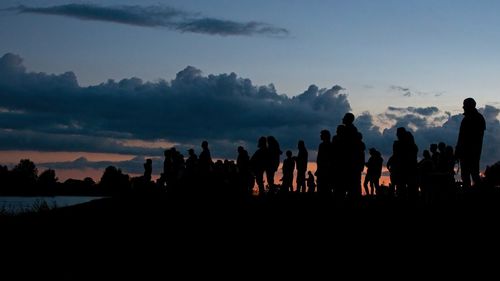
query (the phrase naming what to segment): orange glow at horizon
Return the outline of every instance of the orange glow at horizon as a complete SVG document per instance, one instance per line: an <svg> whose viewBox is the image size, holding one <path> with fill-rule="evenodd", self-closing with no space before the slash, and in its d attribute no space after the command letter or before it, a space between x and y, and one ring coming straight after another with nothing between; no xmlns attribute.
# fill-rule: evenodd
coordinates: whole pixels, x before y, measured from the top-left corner
<svg viewBox="0 0 500 281"><path fill-rule="evenodd" d="M124 161L129 160L135 157L135 155L125 155L105 153L73 152L52 152L30 151L18 151L14 150L10 151L0 151L0 165L16 165L23 159L29 159L35 163L40 173L47 168L42 163L57 162L62 162L73 161L81 157L84 157L90 161ZM94 181L98 182L103 174L104 169L98 169L87 168L83 169L55 169L58 178L61 183L68 179L78 179L82 180L87 177L91 177ZM137 176L135 175L129 174L132 176Z"/></svg>
<svg viewBox="0 0 500 281"><path fill-rule="evenodd" d="M125 155L105 153L73 152L51 152L29 151L16 151L0 151L0 164L5 165L15 165L22 159L29 159L35 163L39 169L39 173L46 169L43 163L54 162L60 162L73 161L81 157L85 157L90 161L124 161L131 160L136 155ZM56 169L56 175L61 183L69 178L82 180L86 177L90 177L98 183L105 169L83 168L85 169ZM282 172L282 162L275 174L275 184L281 184ZM314 175L318 165L314 162L308 162L306 174L307 179L307 171L311 171ZM153 180L157 179L162 171L162 167L153 167ZM380 185L388 185L391 177L382 175L380 179ZM296 189L296 169L294 175L293 187ZM128 173L130 177L140 176L140 174ZM382 173L388 172L385 165ZM365 176L363 172L361 185ZM213 158L215 162L220 159ZM365 194L363 188L361 193ZM227 159L233 161L235 159ZM134 145L139 144L134 142ZM255 189L258 187L255 185Z"/></svg>
<svg viewBox="0 0 500 281"><path fill-rule="evenodd" d="M282 163L281 163L276 173L274 178L275 184L281 184L280 180L283 176L282 171ZM306 174L306 180L308 177L307 172L310 171L314 174L316 171L317 167L317 163L315 162L308 162ZM379 180L379 184L388 186L390 182L390 177L385 175L382 175ZM366 167L363 172L362 175L360 188L362 189L362 195L366 195L365 191L362 185L364 181L365 177ZM294 180L292 185L294 189L295 191L296 189L296 180L297 170L294 170ZM382 174L386 172L388 172L387 168L384 166L382 170ZM254 191L255 191L259 190L258 189L256 182L254 186ZM264 180L266 186L267 184L266 177L264 174ZM315 177L315 182L317 179L315 175Z"/></svg>

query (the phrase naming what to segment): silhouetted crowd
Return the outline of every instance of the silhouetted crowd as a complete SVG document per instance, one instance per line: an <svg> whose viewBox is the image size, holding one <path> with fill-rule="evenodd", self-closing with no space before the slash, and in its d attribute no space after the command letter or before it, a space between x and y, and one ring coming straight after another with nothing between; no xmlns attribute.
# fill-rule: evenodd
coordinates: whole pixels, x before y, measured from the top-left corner
<svg viewBox="0 0 500 281"><path fill-rule="evenodd" d="M189 149L186 159L174 146L164 151L164 161L161 175L156 181L152 181L152 161L148 158L144 164L144 175L130 179L119 170L111 166L106 169L98 185L109 194L116 194L125 191L208 196L234 196L241 197L260 196L278 196L286 194L306 194L339 202L356 202L361 200L363 188L366 196L376 198L396 198L408 201L430 203L456 199L460 190L483 185L479 172L479 166L485 123L483 116L477 111L475 102L472 98L464 99L464 115L455 149L450 145L442 142L430 145L429 149L423 150L422 159L418 161L418 148L412 133L403 127L398 128L392 148L392 155L388 158L386 166L390 176L389 186L380 185L384 160L380 152L375 148L369 148L369 160L365 159L366 146L363 141L363 136L354 125L355 117L352 113L346 113L333 136L329 130L322 130L319 135L320 143L317 150L316 171L308 171L308 152L304 140L299 140L297 144L298 154L294 156L291 150L286 151L282 164L280 159L283 154L278 141L274 136L263 136L258 139L256 151L250 156L247 150L242 146L237 147L236 161L224 160L213 161L207 140L201 143L201 151L198 156L193 149ZM0 183L9 177L12 182L15 177L25 185L33 185L44 178L45 185L54 184L57 180L53 171L38 179L25 170L33 170L32 163L25 162L10 171L5 167L0 167ZM496 163L485 172L490 187L500 184L500 164ZM281 163L282 177L277 184L275 177ZM460 169L462 182L455 181L455 174ZM366 166L364 182L361 177ZM25 176L19 176L24 170Z"/></svg>
<svg viewBox="0 0 500 281"><path fill-rule="evenodd" d="M307 171L308 159L308 152L303 139L297 142L298 153L295 157L291 151L286 151L282 166L281 184L275 183L275 175L280 165L282 152L278 141L274 136L260 137L257 142L257 149L251 157L242 145L237 148L237 162L230 161L212 160L207 140L201 144L202 151L198 157L191 148L187 159L174 147L165 151L165 159L162 174L156 184L169 192L183 190L201 194L219 191L262 196L268 194L309 193L339 201L357 201L362 197L362 188L367 196L394 197L411 201L420 200L427 203L444 200L454 200L460 188L471 188L471 179L478 187L481 183L479 172L479 163L485 126L484 117L475 109L476 103L471 97L464 101L464 114L456 149L442 142L430 145L429 150L423 150L422 160L418 161L418 149L413 134L404 127L398 128L393 146L393 151L386 164L390 177L390 186L380 186L384 158L376 148L369 148L369 160L365 160L365 146L362 135L354 125L355 116L351 113L346 113L334 136L327 130L322 130L316 160L317 168L315 172ZM455 181L455 172L457 167L461 168L462 182ZM362 183L362 175L366 166L365 180ZM295 190L293 185L295 176Z"/></svg>

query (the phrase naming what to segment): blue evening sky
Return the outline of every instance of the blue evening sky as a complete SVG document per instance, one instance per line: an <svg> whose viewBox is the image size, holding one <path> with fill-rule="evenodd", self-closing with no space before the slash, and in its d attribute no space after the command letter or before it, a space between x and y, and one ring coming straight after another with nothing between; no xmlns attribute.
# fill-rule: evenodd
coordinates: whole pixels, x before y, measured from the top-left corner
<svg viewBox="0 0 500 281"><path fill-rule="evenodd" d="M144 27L101 21L92 21L60 16L0 11L0 56L8 52L20 55L29 71L56 73L74 71L81 86L98 84L107 80L134 77L154 81L161 78L168 81L188 65L201 69L205 75L234 72L258 85L274 84L278 92L292 96L302 93L312 83L321 88L330 88L336 84L344 87L354 112L369 110L374 113L381 112L388 106L434 106L456 113L460 111L462 99L469 96L475 97L480 107L486 104L499 105L500 71L500 1L475 0L467 1L456 0L378 1L259 0L239 1L230 0L134 1L43 1L3 0L0 4L1 9L25 5L29 7L43 7L74 3L109 5L164 5L203 16L240 22L256 21L287 29L290 33L286 38L263 35L241 36L223 36L180 32L161 27ZM404 96L401 88L408 88L411 97Z"/></svg>

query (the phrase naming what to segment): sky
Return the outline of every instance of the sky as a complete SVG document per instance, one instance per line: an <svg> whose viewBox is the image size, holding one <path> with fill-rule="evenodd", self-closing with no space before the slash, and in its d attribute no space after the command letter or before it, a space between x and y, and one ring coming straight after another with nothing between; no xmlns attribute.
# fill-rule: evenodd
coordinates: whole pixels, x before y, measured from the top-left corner
<svg viewBox="0 0 500 281"><path fill-rule="evenodd" d="M296 150L297 139L305 139L313 162L321 128L335 130L345 112L354 112L358 117L356 124L363 134L368 147L374 146L389 154L397 125L413 129L421 152L431 143L443 141L454 146L458 134L462 100L474 96L487 121L482 167L500 160L498 147L499 134L500 83L497 77L500 70L500 1L426 1L318 1L272 0L232 1L228 0L138 1L17 1L3 0L0 5L0 163L11 164L31 154L53 167L96 168L108 161L142 162L144 157L160 157L164 148L176 145L182 150L192 147L198 151L202 140L209 139L215 158L235 158L237 145L244 145L252 154L259 136L274 134L285 149ZM121 162L131 172L140 172ZM85 160L67 164L83 156Z"/></svg>

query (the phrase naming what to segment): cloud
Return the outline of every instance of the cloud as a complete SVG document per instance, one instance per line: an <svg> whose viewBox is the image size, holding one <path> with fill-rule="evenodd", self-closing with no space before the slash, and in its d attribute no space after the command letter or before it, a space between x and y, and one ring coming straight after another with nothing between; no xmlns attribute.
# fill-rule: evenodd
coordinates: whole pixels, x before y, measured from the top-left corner
<svg viewBox="0 0 500 281"><path fill-rule="evenodd" d="M463 114L452 115L448 112L444 112L435 107L418 108L414 107L403 108L389 107L385 113L374 116L367 112L358 117L355 123L363 134L367 147L375 147L381 151L385 156L385 161L392 152L392 144L396 137L396 129L399 127L404 127L412 131L419 149L419 158L422 154L423 150L428 149L431 143L443 142L454 147L455 147ZM500 149L497 147L500 142L500 109L489 105L484 106L486 107L478 109L485 117L487 129L484 136L481 164L483 169L487 166L500 160ZM378 127L374 126L375 119L390 120L391 125L380 132Z"/></svg>
<svg viewBox="0 0 500 281"><path fill-rule="evenodd" d="M95 86L80 87L74 74L70 72L59 75L27 72L19 55L7 54L0 58L0 114L0 126L3 130L0 136L0 149L76 151L101 152L112 149L113 153L151 155L151 150L123 146L127 140L141 140L150 141L163 140L176 143L199 150L199 145L204 138L209 141L215 156L235 158L237 145L245 145L252 152L256 147L257 139L262 135L275 135L284 148L295 149L299 139L304 139L310 149L315 149L319 139L318 133L323 129L336 127L341 121L342 116L351 109L343 88L337 85L323 89L312 85L304 92L292 98L278 94L273 85L261 86L254 85L250 80L238 77L235 73L203 76L202 72L191 65L179 72L173 81L144 82L137 78L124 79L117 82L111 80Z"/></svg>
<svg viewBox="0 0 500 281"><path fill-rule="evenodd" d="M407 97L411 97L413 95L409 88L400 86L392 85L391 85L389 89L392 91L395 91L400 93L404 96Z"/></svg>
<svg viewBox="0 0 500 281"><path fill-rule="evenodd" d="M435 114L439 112L439 109L436 107L428 107L422 108L410 107L402 108L390 106L389 105L388 110L391 111L401 112L414 113L420 115L426 116L430 116Z"/></svg>
<svg viewBox="0 0 500 281"><path fill-rule="evenodd" d="M123 139L108 137L100 137L84 135L46 133L35 130L24 130L0 129L0 150L26 150L47 151L90 152L111 153L133 155L162 155L164 149L139 146L131 146Z"/></svg>
<svg viewBox="0 0 500 281"><path fill-rule="evenodd" d="M235 73L212 75L205 75L197 68L190 66L180 71L172 81L145 82L137 78L124 79L120 81L109 80L102 84L86 87L79 86L76 75L70 72L58 75L28 72L20 56L7 54L0 58L0 150L26 150L104 152L144 156L162 156L162 150L170 146L150 146L148 142L175 143L178 150L185 154L188 148L193 148L199 153L202 140L209 140L213 157L236 159L238 145L244 145L251 154L256 150L257 141L260 136L274 135L280 143L283 151L290 149L296 153L297 141L303 138L309 151L310 161L315 160L321 129L328 129L333 133L345 113L352 111L344 88L337 84L327 89L312 85L306 90L293 97L279 94L273 85L262 86L254 85L250 79L238 77ZM462 115L452 115L435 107L388 107L386 112L374 115L367 111L356 117L355 124L363 135L367 147L375 147L390 156L397 127L403 126L413 131L419 148L419 155L432 143L443 142L455 146ZM500 124L498 120L500 109L494 106L488 105L480 109L487 122L483 148L482 166L497 162L500 158ZM141 146L139 140L146 144Z"/></svg>
<svg viewBox="0 0 500 281"><path fill-rule="evenodd" d="M188 12L166 6L140 6L136 5L106 6L102 6L91 4L68 4L63 5L44 7L30 7L22 5L11 9L20 13L28 13L63 16L87 20L110 22L145 27L162 27L181 32L187 32L214 35L228 36L235 35L260 35L275 36L279 37L288 36L289 32L287 29L278 27L266 23L253 21L249 22L239 22L214 18L203 17L198 14Z"/></svg>
<svg viewBox="0 0 500 281"><path fill-rule="evenodd" d="M177 25L175 29L184 32L203 33L213 35L246 35L261 34L279 36L287 36L289 33L288 29L275 27L266 23L256 22L249 22L241 23L232 21L209 18L201 18L203 19L198 19L186 21Z"/></svg>
<svg viewBox="0 0 500 281"><path fill-rule="evenodd" d="M392 85L389 87L389 91L396 92L400 94L405 97L411 97L416 95L419 96L427 96L431 95L435 97L440 97L446 92L442 91L431 91L427 92L423 91L418 91L414 89L411 89L407 87L404 87L396 85Z"/></svg>

